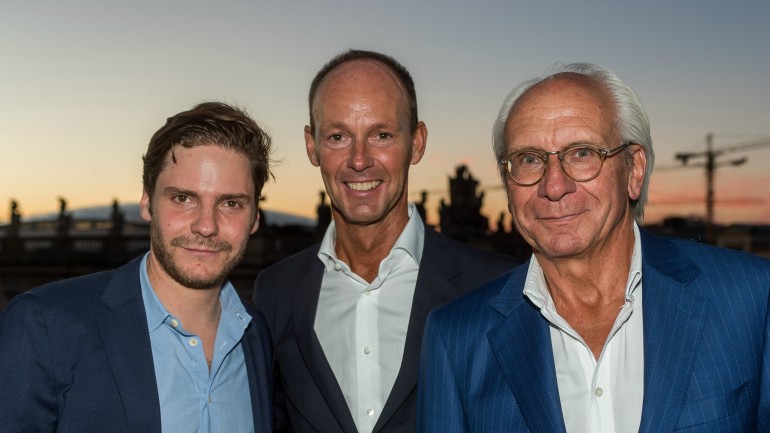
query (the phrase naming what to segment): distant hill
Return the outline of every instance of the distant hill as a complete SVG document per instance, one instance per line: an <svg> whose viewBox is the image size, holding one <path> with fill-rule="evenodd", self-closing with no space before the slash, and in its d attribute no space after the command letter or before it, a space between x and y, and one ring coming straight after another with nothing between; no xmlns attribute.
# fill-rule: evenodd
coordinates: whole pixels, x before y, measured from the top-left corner
<svg viewBox="0 0 770 433"><path fill-rule="evenodd" d="M262 211L268 225L280 226L295 225L313 227L316 225L316 221L310 218L282 212L268 210L263 208ZM98 206L81 208L68 210L74 220L84 219L97 220L109 220L113 208L109 205L107 206ZM124 214L126 222L137 223L144 222L140 215L139 203L120 204L119 206ZM46 213L37 215L25 216L21 219L26 222L52 221L58 219L58 213Z"/></svg>

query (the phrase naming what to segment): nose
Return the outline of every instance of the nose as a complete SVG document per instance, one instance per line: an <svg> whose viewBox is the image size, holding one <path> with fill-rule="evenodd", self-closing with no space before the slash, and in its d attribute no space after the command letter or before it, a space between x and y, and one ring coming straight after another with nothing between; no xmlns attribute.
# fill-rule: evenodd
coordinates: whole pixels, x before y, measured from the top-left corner
<svg viewBox="0 0 770 433"><path fill-rule="evenodd" d="M218 228L216 207L212 205L207 206L201 205L197 213L196 218L191 227L192 232L203 237L210 237L215 236L218 232Z"/></svg>
<svg viewBox="0 0 770 433"><path fill-rule="evenodd" d="M570 178L564 171L557 155L549 155L548 158L544 175L538 185L538 195L553 201L558 201L564 196L575 191L576 187L575 181Z"/></svg>
<svg viewBox="0 0 770 433"><path fill-rule="evenodd" d="M356 171L360 172L365 170L373 165L373 161L368 143L364 140L356 139L350 149L350 153L348 161L348 167Z"/></svg>

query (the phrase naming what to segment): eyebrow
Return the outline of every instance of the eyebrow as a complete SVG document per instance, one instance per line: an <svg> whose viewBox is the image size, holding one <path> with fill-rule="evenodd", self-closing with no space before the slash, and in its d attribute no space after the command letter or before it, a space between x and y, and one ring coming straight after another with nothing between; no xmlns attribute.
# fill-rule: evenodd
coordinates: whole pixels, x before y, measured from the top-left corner
<svg viewBox="0 0 770 433"><path fill-rule="evenodd" d="M223 194L217 196L218 201L241 200L248 202L253 202L252 197L247 194Z"/></svg>
<svg viewBox="0 0 770 433"><path fill-rule="evenodd" d="M593 140L587 139L582 140L576 140L570 142L561 149L565 150L575 146L589 145L599 147L604 147L603 145L598 143ZM531 145L523 145L525 146L518 147L510 152L511 153L522 151L546 151L541 148Z"/></svg>
<svg viewBox="0 0 770 433"><path fill-rule="evenodd" d="M318 123L317 128L318 130L325 129L339 129L343 130L348 128L342 123L338 122L330 122L332 123L322 124Z"/></svg>
<svg viewBox="0 0 770 433"><path fill-rule="evenodd" d="M220 194L216 195L216 201L244 200L248 202L254 202L251 196L247 194L237 193L233 194ZM185 195L197 198L199 198L199 194L193 191L180 188L172 187L166 187L163 191L164 195L170 196L179 195Z"/></svg>
<svg viewBox="0 0 770 433"><path fill-rule="evenodd" d="M318 124L319 131L321 129L337 129L346 131L350 129L346 124L339 122L333 122L326 124ZM386 122L378 122L372 125L371 125L369 129L378 130L383 130L394 131L398 129L398 125L392 125Z"/></svg>

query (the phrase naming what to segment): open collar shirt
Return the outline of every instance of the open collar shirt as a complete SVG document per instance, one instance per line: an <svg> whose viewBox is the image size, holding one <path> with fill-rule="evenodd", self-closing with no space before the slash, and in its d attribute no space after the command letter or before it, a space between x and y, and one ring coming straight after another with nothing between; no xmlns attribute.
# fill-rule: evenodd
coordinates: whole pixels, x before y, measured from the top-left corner
<svg viewBox="0 0 770 433"><path fill-rule="evenodd" d="M414 205L410 203L408 207L409 221L388 255L380 264L378 274L370 284L352 271L348 265L337 257L335 251L336 227L333 221L325 234L317 256L325 266L314 325L316 334L348 405L359 432L371 432L388 398L401 366L410 315L424 241L424 225Z"/></svg>
<svg viewBox="0 0 770 433"><path fill-rule="evenodd" d="M168 312L155 293L149 281L146 263L149 253L143 258L140 268L140 282L150 336L151 346L161 412L162 432L254 432L254 422L245 359L241 344L244 332L251 320L231 283L225 282L220 293L221 315L217 331L211 369L207 364L200 337L185 330L182 322Z"/></svg>
<svg viewBox="0 0 770 433"><path fill-rule="evenodd" d="M634 223L633 231L635 238L630 270L625 289L625 303L620 310L598 360L583 339L557 312L543 275L542 269L533 255L524 286L524 293L540 310L542 315L549 323L560 400L567 433L624 433L637 432L640 426L643 396L644 374L643 326L642 313L642 253L638 226Z"/></svg>

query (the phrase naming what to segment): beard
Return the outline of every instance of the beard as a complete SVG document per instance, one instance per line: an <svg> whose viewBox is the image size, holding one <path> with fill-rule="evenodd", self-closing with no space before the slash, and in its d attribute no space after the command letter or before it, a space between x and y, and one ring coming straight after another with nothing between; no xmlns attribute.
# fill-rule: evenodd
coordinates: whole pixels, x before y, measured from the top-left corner
<svg viewBox="0 0 770 433"><path fill-rule="evenodd" d="M167 243L160 231L156 222L151 220L151 247L154 255L160 265L167 274L178 283L188 288L202 290L221 287L222 283L235 266L239 263L245 252L248 241L248 237L233 254L233 246L226 242L219 240L197 236L178 236L173 238ZM175 260L173 247L189 247L191 246L200 246L209 249L227 253L227 257L220 270L207 274L195 274L182 269Z"/></svg>

